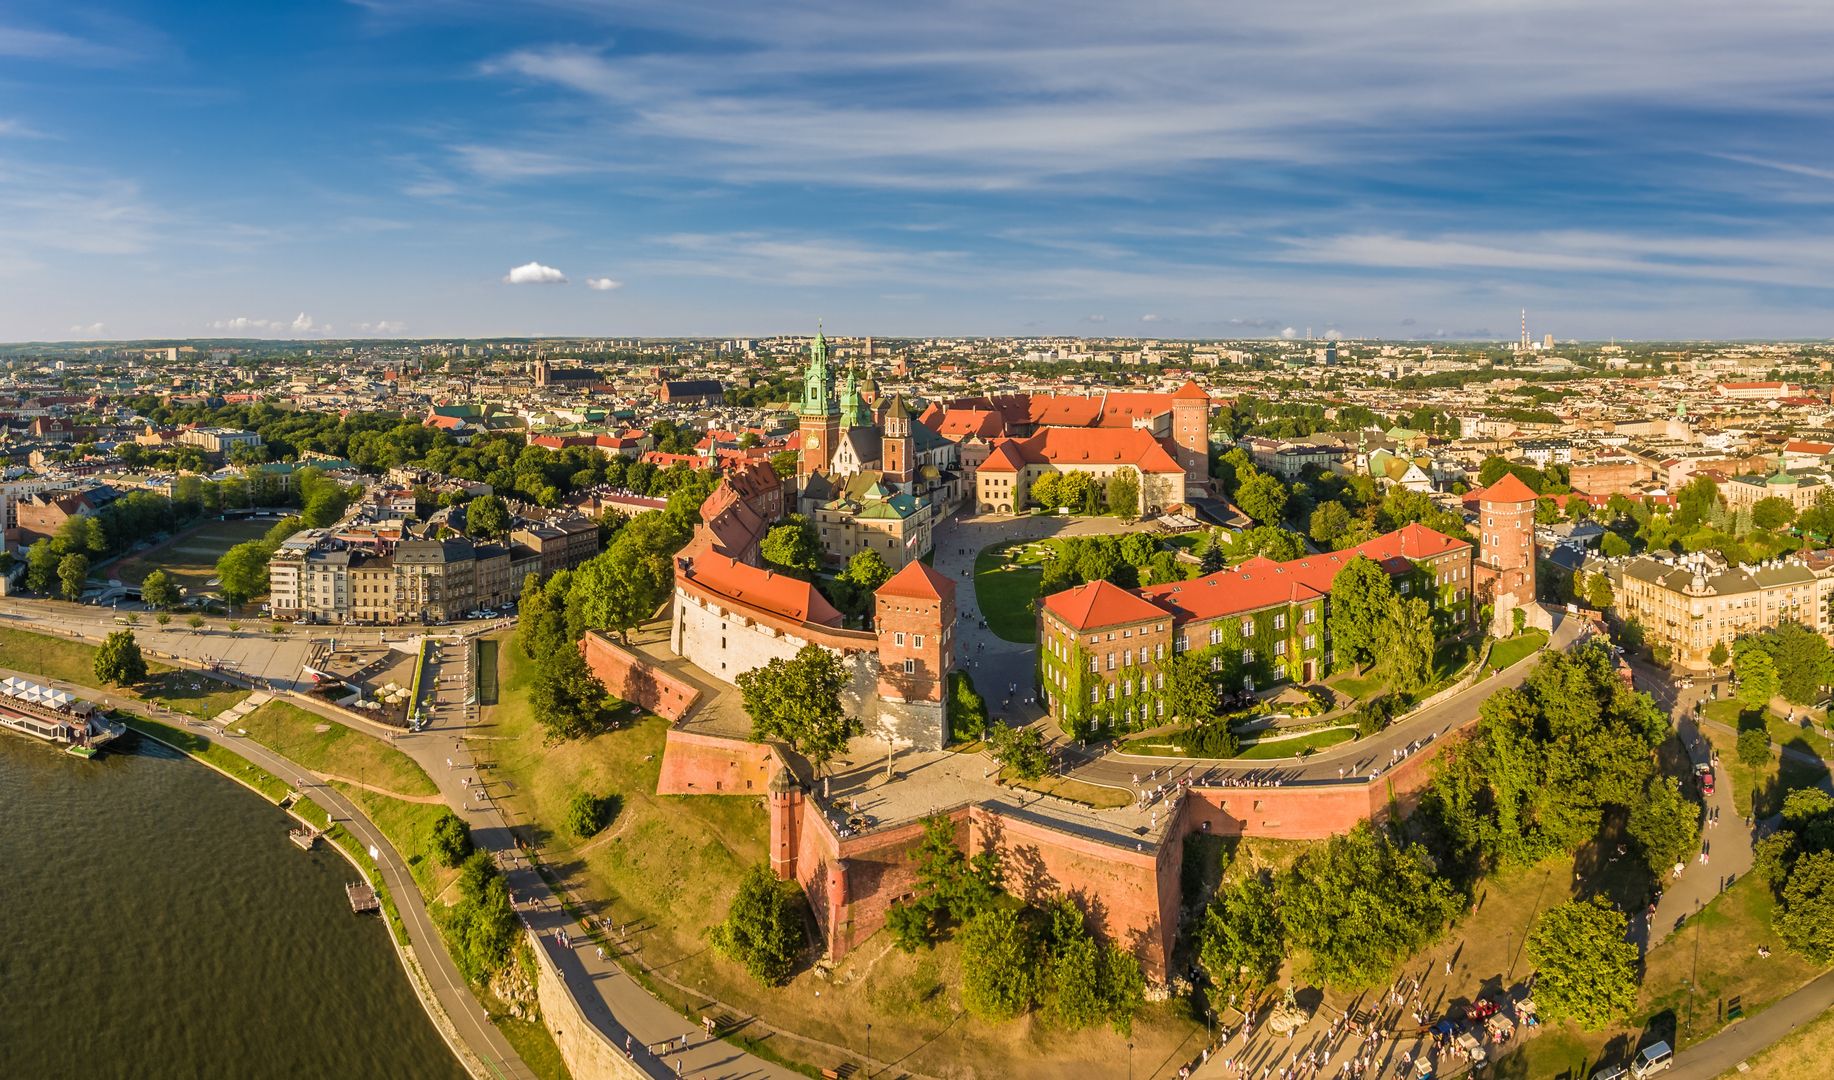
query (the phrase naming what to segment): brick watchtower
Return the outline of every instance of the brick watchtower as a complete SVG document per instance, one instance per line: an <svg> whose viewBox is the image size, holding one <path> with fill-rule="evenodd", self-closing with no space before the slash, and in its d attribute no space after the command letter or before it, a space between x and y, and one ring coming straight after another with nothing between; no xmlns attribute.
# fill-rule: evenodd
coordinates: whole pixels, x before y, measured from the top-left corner
<svg viewBox="0 0 1834 1080"><path fill-rule="evenodd" d="M786 767L781 767L769 786L768 799L771 863L772 870L780 879L791 880L796 877L803 797L801 786Z"/></svg>
<svg viewBox="0 0 1834 1080"><path fill-rule="evenodd" d="M875 592L875 628L878 638L879 672L877 690L883 708L881 722L889 739L927 749L942 749L949 739L945 705L948 675L953 668L954 627L956 619L955 583L920 561L912 561Z"/></svg>
<svg viewBox="0 0 1834 1080"><path fill-rule="evenodd" d="M1193 381L1187 381L1172 397L1172 440L1175 458L1185 472L1187 489L1197 494L1207 490L1209 461L1209 399L1207 393Z"/></svg>
<svg viewBox="0 0 1834 1080"><path fill-rule="evenodd" d="M809 362L805 369L803 392L799 408L800 452L798 473L802 478L828 468L839 436L841 410L836 396L834 373L828 363L827 344L820 329L811 344Z"/></svg>
<svg viewBox="0 0 1834 1080"><path fill-rule="evenodd" d="M1536 601L1536 555L1533 537L1537 496L1522 480L1511 473L1506 473L1495 483L1478 493L1479 573L1491 581L1494 605L1492 633L1507 634L1513 623L1513 609L1531 607Z"/></svg>

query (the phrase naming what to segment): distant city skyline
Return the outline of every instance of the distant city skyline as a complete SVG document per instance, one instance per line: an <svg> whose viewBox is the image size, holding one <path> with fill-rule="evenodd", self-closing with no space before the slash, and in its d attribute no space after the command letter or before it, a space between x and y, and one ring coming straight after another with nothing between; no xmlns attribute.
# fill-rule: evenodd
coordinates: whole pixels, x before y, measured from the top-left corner
<svg viewBox="0 0 1834 1080"><path fill-rule="evenodd" d="M812 330L888 336L1314 337L1517 340L1524 305L1533 340L1826 338L1834 333L1834 145L1827 142L1834 16L1811 5L1523 0L1485 7L1431 0L1370 6L1312 0L1244 10L1174 3L741 4L732 0L553 0L511 7L464 0L374 0L279 7L106 0L68 8L0 10L0 340L563 336L729 337Z"/></svg>

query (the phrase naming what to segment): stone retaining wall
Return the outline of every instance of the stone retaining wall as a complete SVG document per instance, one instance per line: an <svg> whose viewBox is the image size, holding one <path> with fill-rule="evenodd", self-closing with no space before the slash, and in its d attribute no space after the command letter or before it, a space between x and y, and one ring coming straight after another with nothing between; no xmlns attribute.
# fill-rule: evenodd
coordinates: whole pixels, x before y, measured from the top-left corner
<svg viewBox="0 0 1834 1080"><path fill-rule="evenodd" d="M544 1024L552 1036L571 1076L578 1080L648 1080L644 1072L587 1020L537 935L529 930L528 939L535 956L537 972L536 989Z"/></svg>

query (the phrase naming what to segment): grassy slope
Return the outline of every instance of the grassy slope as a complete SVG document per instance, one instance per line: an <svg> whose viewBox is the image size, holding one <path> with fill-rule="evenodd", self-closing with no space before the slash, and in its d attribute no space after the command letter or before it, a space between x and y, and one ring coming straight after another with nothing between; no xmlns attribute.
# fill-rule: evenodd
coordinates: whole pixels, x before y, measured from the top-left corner
<svg viewBox="0 0 1834 1080"><path fill-rule="evenodd" d="M1493 645L1485 666L1486 670L1501 670L1513 665L1545 646L1548 640L1548 632L1538 629L1527 629L1521 634L1497 641Z"/></svg>
<svg viewBox="0 0 1834 1080"><path fill-rule="evenodd" d="M237 727L289 758L319 772L330 773L406 796L438 795L437 787L416 762L380 739L355 730L282 700L271 700L248 714Z"/></svg>

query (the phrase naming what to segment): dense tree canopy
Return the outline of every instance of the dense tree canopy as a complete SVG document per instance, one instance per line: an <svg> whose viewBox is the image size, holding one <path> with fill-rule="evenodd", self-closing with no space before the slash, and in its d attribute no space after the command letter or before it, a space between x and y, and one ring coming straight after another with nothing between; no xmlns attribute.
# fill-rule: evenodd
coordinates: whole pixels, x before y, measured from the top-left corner
<svg viewBox="0 0 1834 1080"><path fill-rule="evenodd" d="M93 664L94 675L105 685L133 685L145 681L148 674L147 665L132 630L120 630L109 634L97 649Z"/></svg>
<svg viewBox="0 0 1834 1080"><path fill-rule="evenodd" d="M1306 952L1305 972L1320 982L1346 989L1372 986L1386 978L1396 963L1436 937L1460 907L1460 898L1438 873L1423 847L1396 842L1365 822L1349 832L1307 849L1278 880L1279 915L1286 928L1288 942Z"/></svg>
<svg viewBox="0 0 1834 1080"><path fill-rule="evenodd" d="M788 981L805 941L801 891L795 883L778 879L767 865L753 865L740 881L739 889L726 918L711 930L710 940L716 950L743 966L757 981L766 986L778 986Z"/></svg>
<svg viewBox="0 0 1834 1080"><path fill-rule="evenodd" d="M1535 998L1550 1020L1572 1019L1587 1030L1598 1030L1628 1015L1637 998L1638 947L1626 939L1627 918L1601 897L1588 900L1573 900L1549 909L1537 918L1525 943L1526 956L1536 965Z"/></svg>
<svg viewBox="0 0 1834 1080"><path fill-rule="evenodd" d="M846 747L847 740L860 731L859 719L844 712L840 696L850 678L837 657L817 645L806 645L792 658L773 658L769 663L741 674L736 679L756 739L781 739L820 768Z"/></svg>

